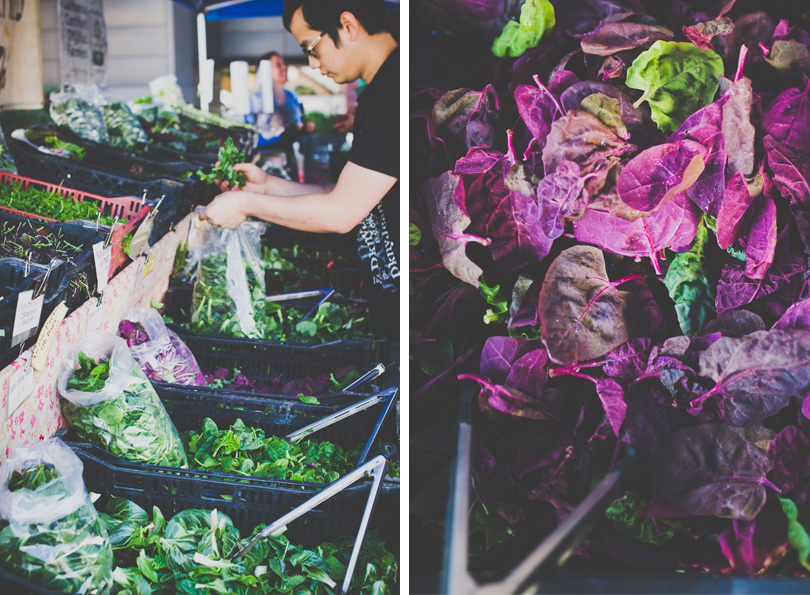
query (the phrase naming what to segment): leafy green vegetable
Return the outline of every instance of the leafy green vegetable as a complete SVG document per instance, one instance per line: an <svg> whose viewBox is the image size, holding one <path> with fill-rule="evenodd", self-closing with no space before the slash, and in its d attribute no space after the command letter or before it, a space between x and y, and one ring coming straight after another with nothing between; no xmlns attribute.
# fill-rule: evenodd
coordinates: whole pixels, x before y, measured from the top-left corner
<svg viewBox="0 0 810 595"><path fill-rule="evenodd" d="M245 266L245 271L251 307L251 316L255 326L254 330L243 328L234 296L228 285L228 255L225 251L203 257L199 262L198 275L192 295L192 311L191 318L192 330L205 334L214 334L241 337L264 338L266 326L265 317L265 292L261 280L257 278L253 269L249 264Z"/></svg>
<svg viewBox="0 0 810 595"><path fill-rule="evenodd" d="M796 505L792 500L784 498L779 498L783 511L788 519L788 538L790 545L794 547L798 551L800 563L807 569L810 570L810 562L808 559L810 556L810 536L807 531L798 521L798 510Z"/></svg>
<svg viewBox="0 0 810 595"><path fill-rule="evenodd" d="M96 105L72 93L57 92L51 93L50 114L57 125L67 127L83 138L97 142L109 144L109 136L102 112Z"/></svg>
<svg viewBox="0 0 810 595"><path fill-rule="evenodd" d="M296 443L291 443L280 437L265 437L263 430L246 427L240 419L227 429L221 431L213 420L205 418L201 432L191 431L181 433L181 437L190 457L191 468L213 470L247 476L263 477L315 483L331 483L355 467L360 452L344 450L341 446L325 441L306 440Z"/></svg>
<svg viewBox="0 0 810 595"><path fill-rule="evenodd" d="M199 170L197 173L201 180L209 184L216 184L218 179L220 182L227 181L233 187L239 187L244 186L247 181L245 173L232 169L235 164L246 162L246 156L244 152L237 149L234 144L232 139L228 138L224 146L219 149L218 162L209 174L205 174L203 170Z"/></svg>
<svg viewBox="0 0 810 595"><path fill-rule="evenodd" d="M20 577L43 588L72 593L87 592L105 592L111 582L112 552L104 527L86 493L75 498L69 490L69 483L61 481L61 475L51 464L36 463L22 470L14 469L8 481L9 499L24 498L16 503L25 509L18 512L12 505L10 518L0 518L0 566Z"/></svg>
<svg viewBox="0 0 810 595"><path fill-rule="evenodd" d="M187 466L186 455L178 434L162 403L140 367L133 362L130 368L122 373L110 373L117 368L113 363L98 363L79 351L78 362L79 367L66 381L60 376L60 393L67 400L63 405L63 413L75 430L80 439L98 445L115 455L131 461L179 467ZM99 397L87 402L88 394L96 393ZM122 339L118 339L123 345L129 356L129 351Z"/></svg>
<svg viewBox="0 0 810 595"><path fill-rule="evenodd" d="M620 532L638 541L654 545L661 545L674 537L679 525L676 520L664 519L655 519L642 513L647 507L636 495L629 491L609 505L605 512L605 516L609 519Z"/></svg>
<svg viewBox="0 0 810 595"><path fill-rule="evenodd" d="M415 223L409 222L409 245L414 246L418 245L421 240L422 234L421 230Z"/></svg>
<svg viewBox="0 0 810 595"><path fill-rule="evenodd" d="M115 582L113 593L141 594L158 593L164 594L235 593L241 595L257 595L264 593L299 595L332 595L337 593L345 575L354 538L342 537L309 550L293 544L284 535L272 536L262 540L240 561L230 561L231 556L264 526L257 526L251 535L243 539L228 516L218 511L191 509L178 513L165 524L158 508L153 509L154 522L149 523L147 513L135 504L123 499L111 499L106 508L115 510L114 514L101 514L111 533L118 531L124 511L131 511L138 519L131 524L147 537L145 541L131 541L115 550L115 561L118 565L112 576ZM388 595L393 592L398 570L396 559L372 529L366 537L361 548L349 592L364 595Z"/></svg>
<svg viewBox="0 0 810 595"><path fill-rule="evenodd" d="M555 14L553 4L548 0L526 0L521 9L519 22L509 20L501 34L495 41L492 47L492 52L500 58L505 56L518 57L522 55L529 49L536 47L547 33L552 30L555 24Z"/></svg>
<svg viewBox="0 0 810 595"><path fill-rule="evenodd" d="M48 191L31 187L25 188L20 182L8 181L0 185L0 205L61 221L80 220L96 221L99 215L98 204L92 200L77 202L64 198L54 191ZM99 220L101 224L110 225L115 221L110 217L102 215Z"/></svg>
<svg viewBox="0 0 810 595"><path fill-rule="evenodd" d="M496 285L492 287L487 286L483 278L480 281L479 291L489 305L495 307L487 310L484 316L484 322L487 324L505 322L509 315L509 303L508 299L504 298L499 294L500 290L500 285Z"/></svg>
<svg viewBox="0 0 810 595"><path fill-rule="evenodd" d="M108 132L110 145L115 146L131 148L142 142L146 142L147 138L137 118L125 102L121 101L114 101L101 105L100 107Z"/></svg>
<svg viewBox="0 0 810 595"><path fill-rule="evenodd" d="M105 383L109 376L110 366L109 362L97 363L81 351L78 356L79 367L67 385L69 389L90 392L97 392L104 388Z"/></svg>
<svg viewBox="0 0 810 595"><path fill-rule="evenodd" d="M709 234L706 224L701 223L698 228L697 235L691 249L687 252L679 253L675 255L664 278L664 283L674 303L680 326L684 334L692 336L700 330L707 321L715 317L714 295L706 273L707 267L705 249Z"/></svg>
<svg viewBox="0 0 810 595"><path fill-rule="evenodd" d="M723 61L714 51L700 49L690 42L671 42L658 40L650 48L638 56L628 70L626 81L628 87L644 91L643 95L633 104L636 108L644 101L649 101L652 117L662 131L673 132L691 115L700 108L710 103L719 87L719 78L723 73Z"/></svg>

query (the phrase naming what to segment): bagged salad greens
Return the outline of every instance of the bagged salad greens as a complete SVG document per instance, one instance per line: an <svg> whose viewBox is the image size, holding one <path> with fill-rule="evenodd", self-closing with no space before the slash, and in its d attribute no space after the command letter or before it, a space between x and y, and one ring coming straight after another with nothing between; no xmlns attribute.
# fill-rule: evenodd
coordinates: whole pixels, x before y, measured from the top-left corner
<svg viewBox="0 0 810 595"><path fill-rule="evenodd" d="M135 360L150 380L186 385L206 386L206 380L192 352L178 336L167 328L159 312L153 308L136 307L124 314L117 333L126 341Z"/></svg>
<svg viewBox="0 0 810 595"><path fill-rule="evenodd" d="M192 295L191 320L193 331L205 334L225 334L238 337L264 338L266 325L265 312L265 280L260 248L261 237L266 228L266 223L249 221L232 230L209 225L201 227L194 249L198 263L197 276Z"/></svg>
<svg viewBox="0 0 810 595"><path fill-rule="evenodd" d="M187 458L177 431L165 408L140 367L135 362L125 341L106 332L88 334L77 342L62 362L58 380L58 392L66 401L63 405L63 414L82 440L98 445L115 455L131 461L178 467L187 467Z"/></svg>
<svg viewBox="0 0 810 595"><path fill-rule="evenodd" d="M109 136L109 145L123 147L133 147L139 143L148 141L146 135L137 118L127 104L122 100L107 100L99 106L106 124Z"/></svg>
<svg viewBox="0 0 810 595"><path fill-rule="evenodd" d="M71 593L108 593L112 583L113 555L107 531L90 499L82 478L83 464L73 452L58 437L15 449L11 457L0 466L0 566L18 576L42 588Z"/></svg>
<svg viewBox="0 0 810 595"><path fill-rule="evenodd" d="M58 125L67 127L80 136L89 140L106 144L110 144L110 139L103 113L98 106L100 94L98 87L89 85L76 85L71 87L66 87L59 91L55 91L50 94L50 114L54 122Z"/></svg>

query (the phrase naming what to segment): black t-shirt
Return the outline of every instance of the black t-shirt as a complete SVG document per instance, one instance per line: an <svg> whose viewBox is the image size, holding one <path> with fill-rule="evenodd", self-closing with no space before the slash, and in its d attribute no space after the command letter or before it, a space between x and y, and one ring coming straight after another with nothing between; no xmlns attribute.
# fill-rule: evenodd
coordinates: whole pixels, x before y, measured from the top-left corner
<svg viewBox="0 0 810 595"><path fill-rule="evenodd" d="M376 327L392 339L399 336L399 278L400 274L399 245L399 180L356 229L357 247L362 269L364 289ZM400 74L399 49L396 49L385 61L371 81L359 95L354 124L354 140L348 160L356 165L398 178L400 158L399 105Z"/></svg>

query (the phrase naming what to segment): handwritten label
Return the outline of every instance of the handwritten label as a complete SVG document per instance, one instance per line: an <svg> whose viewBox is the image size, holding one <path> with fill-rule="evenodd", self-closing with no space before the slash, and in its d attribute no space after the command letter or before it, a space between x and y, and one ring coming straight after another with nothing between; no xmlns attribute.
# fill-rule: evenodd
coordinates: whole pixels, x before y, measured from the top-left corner
<svg viewBox="0 0 810 595"><path fill-rule="evenodd" d="M28 363L31 356L31 350L29 350L22 355L26 359L26 363L20 368L11 374L8 385L8 418L12 415L26 399L29 396L33 393L35 384L34 379L34 370Z"/></svg>
<svg viewBox="0 0 810 595"><path fill-rule="evenodd" d="M93 245L93 251L95 260L97 276L97 290L99 293L104 291L108 283L111 263L112 250L111 246L104 249L103 241Z"/></svg>
<svg viewBox="0 0 810 595"><path fill-rule="evenodd" d="M155 215L157 211L152 210L147 216L134 235L129 245L129 253L132 257L136 257L147 252L149 248L148 242L154 223Z"/></svg>
<svg viewBox="0 0 810 595"><path fill-rule="evenodd" d="M101 298L96 300L95 304L91 307L88 319L87 330L89 332L98 330L101 326L103 319L103 293Z"/></svg>
<svg viewBox="0 0 810 595"><path fill-rule="evenodd" d="M143 268L142 275L143 280L154 270L155 262L155 257L153 254L149 254L146 259Z"/></svg>
<svg viewBox="0 0 810 595"><path fill-rule="evenodd" d="M39 325L44 298L43 294L33 300L33 290L29 290L19 294L12 336L12 346L16 345L23 341L34 334Z"/></svg>
<svg viewBox="0 0 810 595"><path fill-rule="evenodd" d="M44 324L33 351L33 358L32 365L38 371L44 371L47 358L50 352L50 348L59 328L67 313L68 309L63 301L53 311Z"/></svg>

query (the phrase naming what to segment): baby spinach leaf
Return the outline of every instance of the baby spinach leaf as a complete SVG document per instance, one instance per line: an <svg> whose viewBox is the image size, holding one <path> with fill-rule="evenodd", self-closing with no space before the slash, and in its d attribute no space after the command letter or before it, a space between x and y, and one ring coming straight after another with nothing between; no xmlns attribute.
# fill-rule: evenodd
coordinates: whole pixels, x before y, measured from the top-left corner
<svg viewBox="0 0 810 595"><path fill-rule="evenodd" d="M743 426L758 423L779 412L788 402L791 397L805 397L810 391L810 330L774 330L755 332L741 338L721 337L700 355L700 375L712 379L716 384L712 389L694 401L693 405L701 402L712 395L720 395L723 399L726 421L733 426Z"/></svg>
<svg viewBox="0 0 810 595"><path fill-rule="evenodd" d="M549 0L526 0L521 8L519 21L508 21L501 35L493 42L492 53L499 57L511 56L518 57L524 54L528 50L537 46L546 34L552 30L555 24L555 9Z"/></svg>
<svg viewBox="0 0 810 595"><path fill-rule="evenodd" d="M800 563L807 569L810 570L810 536L805 528L798 522L798 509L796 505L792 500L784 498L779 498L783 510L788 520L788 538L790 545L798 551Z"/></svg>
<svg viewBox="0 0 810 595"><path fill-rule="evenodd" d="M625 22L611 22L603 25L592 33L582 38L580 43L583 52L594 55L607 56L618 52L652 45L657 40L670 40L674 37L672 30L662 26Z"/></svg>
<svg viewBox="0 0 810 595"><path fill-rule="evenodd" d="M713 288L707 276L708 266L706 261L705 248L710 234L705 225L701 223L691 250L675 255L664 278L664 283L674 303L680 327L685 335L695 335L709 319L715 316Z"/></svg>
<svg viewBox="0 0 810 595"><path fill-rule="evenodd" d="M683 192L695 183L704 170L705 147L698 142L686 140L671 143L656 145L642 152L635 157L624 167L617 180L617 188L620 198L633 209L650 213L675 196Z"/></svg>
<svg viewBox="0 0 810 595"><path fill-rule="evenodd" d="M578 361L586 361L606 354L629 339L627 317L631 303L631 294L616 289L617 282L609 281L602 251L591 246L576 246L563 251L552 263L546 275L540 293L538 309L542 328L541 340L546 347L552 362L562 365L569 365Z"/></svg>
<svg viewBox="0 0 810 595"><path fill-rule="evenodd" d="M766 502L765 484L769 464L764 451L754 443L761 433L755 428L745 431L722 424L705 424L681 429L660 437L651 448L648 457L648 468L655 488L665 499L692 515L728 516L734 519L753 520Z"/></svg>
<svg viewBox="0 0 810 595"><path fill-rule="evenodd" d="M628 87L644 91L643 95L633 104L637 108L644 100L650 104L653 120L663 132L673 132L695 111L711 102L719 86L719 76L723 74L723 61L714 51L700 49L691 43L656 41L650 49L644 52L636 59L628 70L626 82Z"/></svg>

